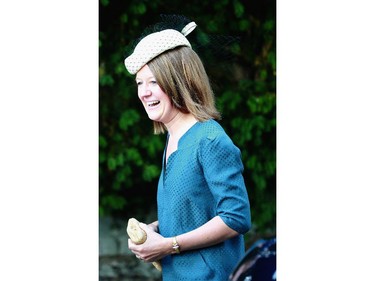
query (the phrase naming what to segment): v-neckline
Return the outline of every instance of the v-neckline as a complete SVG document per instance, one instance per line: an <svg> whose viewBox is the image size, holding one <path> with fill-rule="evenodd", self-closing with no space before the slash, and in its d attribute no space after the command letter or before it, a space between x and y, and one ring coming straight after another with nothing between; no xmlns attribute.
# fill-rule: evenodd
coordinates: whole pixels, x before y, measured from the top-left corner
<svg viewBox="0 0 375 281"><path fill-rule="evenodd" d="M197 121L181 136L177 142L177 146L176 150L175 150L169 154L168 159L167 156L167 151L170 135L168 132L166 143L164 154L164 165L166 169L167 165L167 164L171 158L171 156L175 155L178 151L179 150L181 141L186 137L189 133L199 122L200 121Z"/></svg>
<svg viewBox="0 0 375 281"><path fill-rule="evenodd" d="M177 148L169 154L168 158L167 156L168 146L169 145L170 135L168 134L165 148L164 157L165 161L164 162L165 168L167 165L168 161L171 157L174 154L178 151L179 141L181 138L178 140L177 144Z"/></svg>

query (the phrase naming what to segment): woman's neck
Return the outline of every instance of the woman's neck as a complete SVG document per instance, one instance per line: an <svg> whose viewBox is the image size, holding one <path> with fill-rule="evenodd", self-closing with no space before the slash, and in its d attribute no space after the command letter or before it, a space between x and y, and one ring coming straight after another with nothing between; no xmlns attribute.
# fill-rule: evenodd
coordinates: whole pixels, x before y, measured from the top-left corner
<svg viewBox="0 0 375 281"><path fill-rule="evenodd" d="M197 120L191 113L185 114L181 112L178 112L175 116L166 126L171 137L175 137L179 138L189 129L197 122Z"/></svg>

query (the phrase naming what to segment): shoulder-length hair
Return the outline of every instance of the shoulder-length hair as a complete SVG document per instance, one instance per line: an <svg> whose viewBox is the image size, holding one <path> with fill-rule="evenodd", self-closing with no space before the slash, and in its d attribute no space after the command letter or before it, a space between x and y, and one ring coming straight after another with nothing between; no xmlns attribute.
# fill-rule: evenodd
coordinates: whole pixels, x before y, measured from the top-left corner
<svg viewBox="0 0 375 281"><path fill-rule="evenodd" d="M221 116L215 105L215 100L213 91L211 87L209 79L202 62L198 55L191 48L183 46L163 53L149 62L148 65L161 89L171 98L173 105L180 111L184 113L191 113L199 121L205 121L211 119L220 119ZM164 133L167 129L163 123L154 121L154 134Z"/></svg>

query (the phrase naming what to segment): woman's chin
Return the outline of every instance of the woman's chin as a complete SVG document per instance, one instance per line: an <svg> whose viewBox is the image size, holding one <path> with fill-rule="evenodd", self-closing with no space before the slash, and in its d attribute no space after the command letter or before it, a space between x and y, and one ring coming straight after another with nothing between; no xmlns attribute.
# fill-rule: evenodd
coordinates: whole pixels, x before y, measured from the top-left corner
<svg viewBox="0 0 375 281"><path fill-rule="evenodd" d="M157 115L148 113L148 116L150 120L157 122L161 122L160 117L161 116L155 116Z"/></svg>

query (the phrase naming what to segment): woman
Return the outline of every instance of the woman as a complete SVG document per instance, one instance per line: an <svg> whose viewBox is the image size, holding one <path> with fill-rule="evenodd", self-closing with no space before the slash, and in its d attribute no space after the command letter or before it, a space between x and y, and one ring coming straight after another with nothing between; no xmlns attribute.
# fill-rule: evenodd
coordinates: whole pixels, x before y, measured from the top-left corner
<svg viewBox="0 0 375 281"><path fill-rule="evenodd" d="M162 170L158 184L157 197L158 220L150 224L140 224L147 234L147 239L144 244L136 245L129 239L129 249L140 259L146 262L161 260L163 281L190 280L228 280L229 275L245 252L243 235L249 230L251 225L249 200L242 174L243 168L240 152L216 120L220 119L220 115L215 106L214 96L205 69L198 55L194 52L185 36L195 29L195 22L190 22L180 31L170 28L164 29L160 27L141 39L130 56L125 59L125 65L129 73L137 75L135 79L138 87L138 96L143 105L148 116L154 123L154 130L156 134L167 132L166 146L163 157Z"/></svg>

